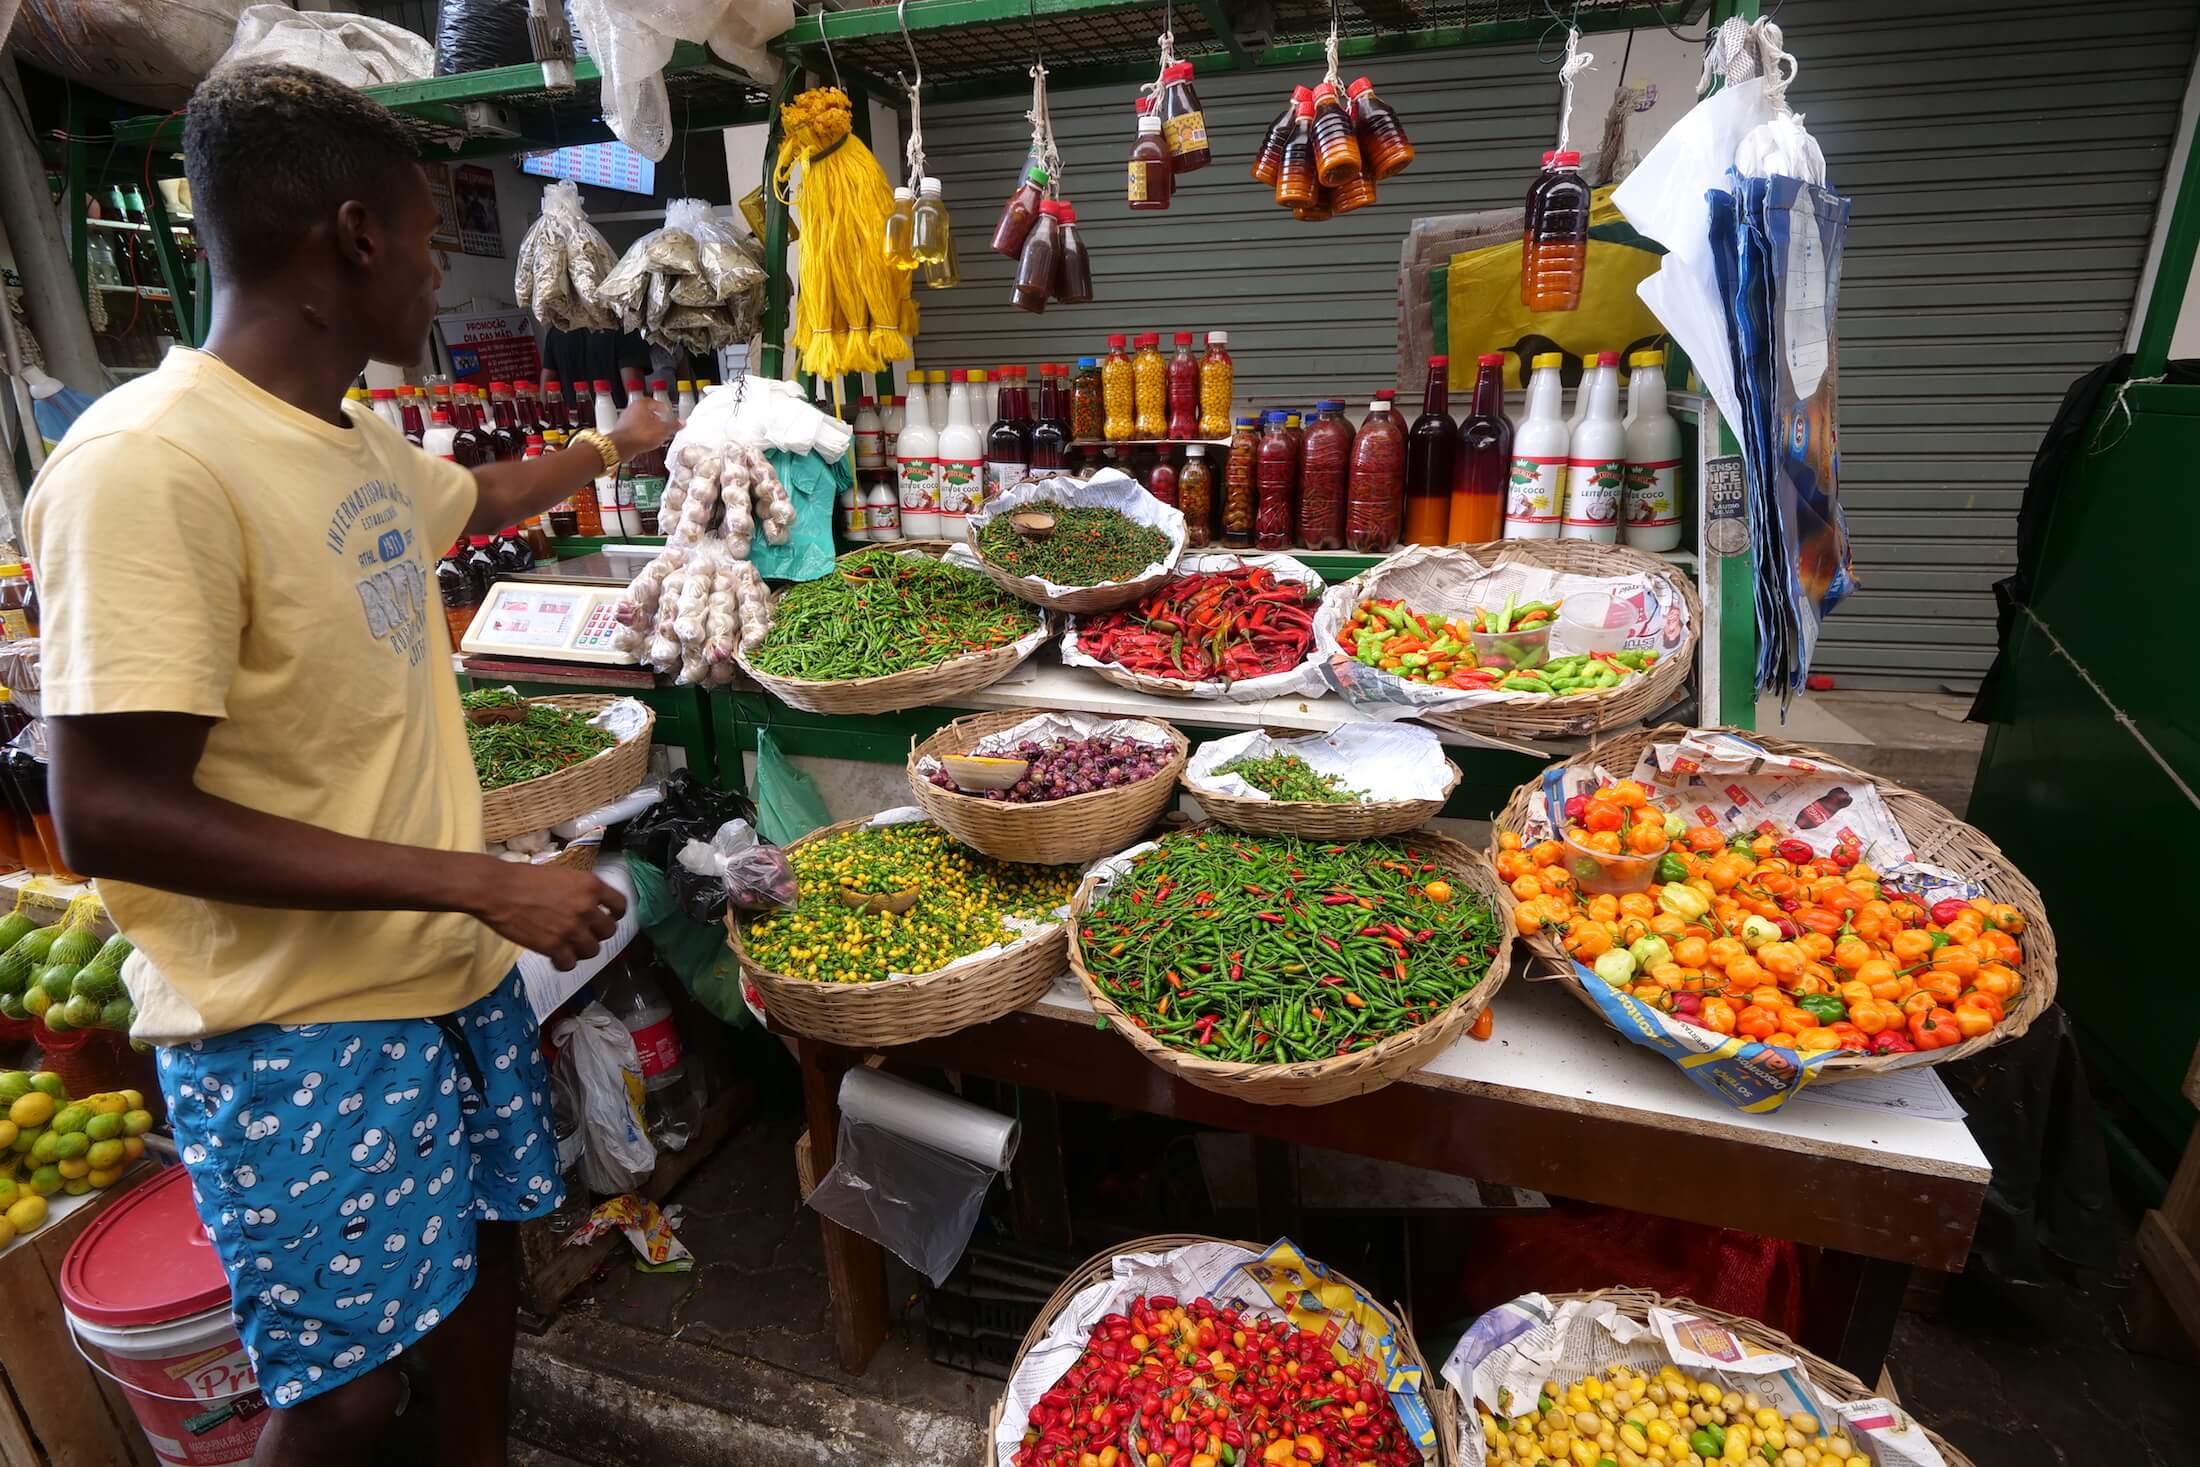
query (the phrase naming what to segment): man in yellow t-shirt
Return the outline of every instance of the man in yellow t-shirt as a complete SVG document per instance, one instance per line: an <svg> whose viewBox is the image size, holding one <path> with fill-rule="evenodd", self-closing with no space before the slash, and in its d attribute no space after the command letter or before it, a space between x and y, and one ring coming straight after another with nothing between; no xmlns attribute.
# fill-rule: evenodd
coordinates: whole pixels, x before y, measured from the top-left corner
<svg viewBox="0 0 2200 1467"><path fill-rule="evenodd" d="M75 424L32 488L27 529L44 607L43 669L57 827L69 863L100 880L110 912L138 949L124 975L161 1060L162 1084L201 1215L232 1279L234 1312L270 1406L254 1462L332 1467L366 1461L404 1394L394 1361L417 1348L434 1383L442 1463L501 1465L516 1286L514 1226L562 1199L540 1042L512 963L523 946L569 967L610 936L624 900L588 873L490 858L432 567L457 537L517 523L669 436L669 415L648 401L630 405L616 429L544 458L465 469L422 453L344 393L368 361L417 358L435 308L437 210L407 134L383 108L313 71L251 64L221 69L197 90L184 117L184 157L216 290L210 340L100 400Z"/></svg>

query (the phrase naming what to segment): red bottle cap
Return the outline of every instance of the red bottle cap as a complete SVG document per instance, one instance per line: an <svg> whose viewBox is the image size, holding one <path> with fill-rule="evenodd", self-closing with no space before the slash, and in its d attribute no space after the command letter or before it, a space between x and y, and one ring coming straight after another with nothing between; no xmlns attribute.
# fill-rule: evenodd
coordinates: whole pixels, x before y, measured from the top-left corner
<svg viewBox="0 0 2200 1467"><path fill-rule="evenodd" d="M1294 87L1292 100L1295 107L1311 101L1313 94L1312 89L1304 85L1299 85Z"/></svg>
<svg viewBox="0 0 2200 1467"><path fill-rule="evenodd" d="M544 439L541 434L528 434L526 441L528 447L540 450L544 443Z"/></svg>
<svg viewBox="0 0 2200 1467"><path fill-rule="evenodd" d="M1113 334L1107 338L1110 349L1120 349L1127 345L1127 337L1119 334Z"/></svg>
<svg viewBox="0 0 2200 1467"><path fill-rule="evenodd" d="M467 543L474 547L486 547L490 545L493 537L486 535L474 535L467 537Z"/></svg>
<svg viewBox="0 0 2200 1467"><path fill-rule="evenodd" d="M1616 352L1599 352L1595 359L1595 365L1600 367L1611 366L1616 366L1620 364L1620 354Z"/></svg>
<svg viewBox="0 0 2200 1467"><path fill-rule="evenodd" d="M1427 363L1432 372L1439 369L1448 367L1448 356L1439 355L1429 357Z"/></svg>
<svg viewBox="0 0 2200 1467"><path fill-rule="evenodd" d="M1563 168L1578 167L1581 161L1581 154L1573 149L1556 152L1554 159L1556 165Z"/></svg>
<svg viewBox="0 0 2200 1467"><path fill-rule="evenodd" d="M1314 108L1313 94L1301 88L1306 94L1297 98L1297 115L1302 118L1311 118Z"/></svg>
<svg viewBox="0 0 2200 1467"><path fill-rule="evenodd" d="M1394 400L1396 395L1395 390L1387 389L1377 391L1375 395L1377 400L1388 401Z"/></svg>
<svg viewBox="0 0 2200 1467"><path fill-rule="evenodd" d="M1492 365L1502 365L1505 359L1502 353L1486 353L1478 356L1477 361L1479 365L1487 366Z"/></svg>
<svg viewBox="0 0 2200 1467"><path fill-rule="evenodd" d="M667 380L662 378L650 378L650 385L652 392L665 390L668 386Z"/></svg>
<svg viewBox="0 0 2200 1467"><path fill-rule="evenodd" d="M394 400L397 395L395 388L386 388L378 387L370 389L370 395L372 399L377 401L386 400Z"/></svg>
<svg viewBox="0 0 2200 1467"><path fill-rule="evenodd" d="M1141 94L1134 100L1134 110L1141 116L1147 114L1151 106L1151 98Z"/></svg>
<svg viewBox="0 0 2200 1467"><path fill-rule="evenodd" d="M964 369L951 369L948 374L951 383L963 383L969 381L968 372Z"/></svg>
<svg viewBox="0 0 2200 1467"><path fill-rule="evenodd" d="M544 383L544 391L562 391L563 382L555 378L545 378Z"/></svg>
<svg viewBox="0 0 2200 1467"><path fill-rule="evenodd" d="M1058 214L1062 221L1067 224L1076 222L1076 215L1074 205L1069 201L1065 200L1058 203Z"/></svg>
<svg viewBox="0 0 2200 1467"><path fill-rule="evenodd" d="M1333 85L1326 81L1317 85L1313 93L1313 97L1316 102L1326 99L1335 100L1336 92Z"/></svg>
<svg viewBox="0 0 2200 1467"><path fill-rule="evenodd" d="M593 385L594 391L600 394L610 392L612 384L608 379L593 379Z"/></svg>
<svg viewBox="0 0 2200 1467"><path fill-rule="evenodd" d="M1363 76L1350 83L1347 89L1348 96L1356 100L1364 94L1373 90L1370 78Z"/></svg>
<svg viewBox="0 0 2200 1467"><path fill-rule="evenodd" d="M1165 69L1162 80L1166 83L1191 80L1193 74L1193 64L1188 61L1179 61Z"/></svg>
<svg viewBox="0 0 2200 1467"><path fill-rule="evenodd" d="M1192 333L1187 331L1179 331L1174 334L1174 341L1176 345L1187 346L1193 342L1194 338Z"/></svg>
<svg viewBox="0 0 2200 1467"><path fill-rule="evenodd" d="M1557 155L1555 150L1546 150L1541 159L1541 163L1543 167L1548 168L1552 165Z"/></svg>

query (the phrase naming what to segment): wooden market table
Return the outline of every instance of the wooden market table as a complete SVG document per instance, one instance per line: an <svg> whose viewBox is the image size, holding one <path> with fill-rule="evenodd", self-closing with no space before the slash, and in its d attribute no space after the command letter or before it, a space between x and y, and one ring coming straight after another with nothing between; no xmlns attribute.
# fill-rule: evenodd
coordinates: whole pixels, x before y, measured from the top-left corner
<svg viewBox="0 0 2200 1467"><path fill-rule="evenodd" d="M1771 1116L1743 1115L1708 1096L1662 1057L1629 1044L1553 983L1513 980L1497 998L1492 1040L1460 1040L1415 1075L1369 1094L1316 1107L1265 1106L1223 1097L1178 1081L1096 1025L1077 981L1067 973L1042 1000L1005 1019L885 1052L890 1064L944 1068L1087 1101L1700 1223L1746 1230L1827 1249L1847 1298L1840 1316L1802 1341L1868 1381L1880 1376L1910 1268L1961 1269L1991 1176L1987 1161L1963 1123L1844 1103L1808 1093ZM859 1373L886 1334L883 1255L877 1246L822 1219L840 1362ZM821 1175L833 1162L840 1074L867 1056L797 1038L814 1168Z"/></svg>

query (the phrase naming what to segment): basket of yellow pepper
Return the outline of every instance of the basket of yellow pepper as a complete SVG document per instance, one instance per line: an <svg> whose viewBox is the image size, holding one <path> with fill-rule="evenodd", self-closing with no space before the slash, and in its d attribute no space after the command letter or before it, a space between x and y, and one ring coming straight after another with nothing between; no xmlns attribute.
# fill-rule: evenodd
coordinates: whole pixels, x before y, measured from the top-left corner
<svg viewBox="0 0 2200 1467"><path fill-rule="evenodd" d="M1668 726L1622 736L1555 767L1517 791L1493 826L1493 858L1514 930L1578 998L1610 1019L1616 998L1630 1018L1686 1026L1698 1054L1730 1036L1753 1041L1817 1084L1966 1056L2022 1033L2054 998L2056 948L2039 893L1985 836L1922 795L1840 764L1803 746L1754 734ZM1650 746L1723 737L1747 742L1729 746L1808 763L1819 777L1870 786L1908 846L1899 871L1876 870L1841 824L1804 818L1816 831L1771 829L1769 821L1730 830L1708 818L1726 806L1724 798L1689 804L1704 791L1597 778L1594 771L1634 769Z"/></svg>

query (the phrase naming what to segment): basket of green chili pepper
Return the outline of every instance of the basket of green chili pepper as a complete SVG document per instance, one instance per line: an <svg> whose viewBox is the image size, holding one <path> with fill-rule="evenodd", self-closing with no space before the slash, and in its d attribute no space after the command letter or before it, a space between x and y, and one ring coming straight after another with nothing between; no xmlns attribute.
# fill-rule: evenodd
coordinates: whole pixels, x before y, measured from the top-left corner
<svg viewBox="0 0 2200 1467"><path fill-rule="evenodd" d="M1182 514L1150 496L1128 476L1097 476L1089 483L1061 476L1013 487L970 518L971 539L980 567L993 582L1027 602L1069 614L1089 614L1125 607L1169 580L1187 541Z"/></svg>
<svg viewBox="0 0 2200 1467"><path fill-rule="evenodd" d="M1073 892L1077 874L1067 869L992 860L965 847L928 819L876 826L871 816L824 827L783 848L797 880L798 901L794 910L728 915L729 943L774 1024L813 1039L854 1047L885 1047L936 1037L1013 1012L1043 994L1063 968L1066 926L1056 915ZM864 900L911 893L912 902Z"/></svg>
<svg viewBox="0 0 2200 1467"><path fill-rule="evenodd" d="M655 714L641 703L640 728L621 739L589 721L619 699L601 695L560 695L526 700L526 716L518 721L468 725L468 735L483 793L483 841L493 842L549 827L612 802L636 789L646 776Z"/></svg>
<svg viewBox="0 0 2200 1467"><path fill-rule="evenodd" d="M782 702L805 711L857 714L893 712L942 701L996 682L1042 645L1049 631L1042 613L991 584L983 574L941 560L949 547L945 542L921 541L857 551L839 558L831 575L791 586L773 601L770 630L755 650L736 650L736 660L747 674Z"/></svg>
<svg viewBox="0 0 2200 1467"><path fill-rule="evenodd" d="M1415 830L1437 815L1461 777L1457 765L1439 754L1448 772L1442 799L1373 799L1343 786L1335 776L1322 776L1302 759L1288 754L1273 754L1260 758L1240 758L1214 771L1235 775L1271 796L1266 801L1223 793L1183 775L1179 780L1206 816L1232 828L1256 834L1291 835L1318 841L1361 840Z"/></svg>
<svg viewBox="0 0 2200 1467"><path fill-rule="evenodd" d="M1430 832L1366 842L1327 842L1244 834L1209 825L1163 836L1154 846L1104 865L1083 883L1071 908L1069 960L1103 1021L1150 1060L1195 1086L1255 1103L1315 1105L1375 1090L1415 1070L1465 1032L1486 1006L1511 964L1511 932L1499 917L1497 880L1482 859L1460 843Z"/></svg>

